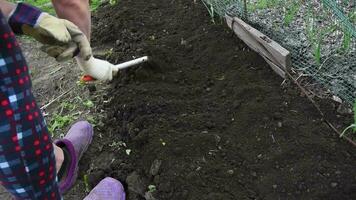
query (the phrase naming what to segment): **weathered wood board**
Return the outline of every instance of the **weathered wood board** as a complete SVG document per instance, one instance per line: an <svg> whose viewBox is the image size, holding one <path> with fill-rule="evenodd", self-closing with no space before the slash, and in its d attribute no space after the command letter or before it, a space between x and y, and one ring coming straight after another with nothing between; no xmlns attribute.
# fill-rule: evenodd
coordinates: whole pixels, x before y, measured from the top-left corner
<svg viewBox="0 0 356 200"><path fill-rule="evenodd" d="M252 49L261 55L271 67L274 71L282 77L285 78L285 72L290 70L291 62L290 52L274 41L262 33L246 23L238 17L234 17L226 16L225 18L228 25L235 33L238 37L242 40Z"/></svg>

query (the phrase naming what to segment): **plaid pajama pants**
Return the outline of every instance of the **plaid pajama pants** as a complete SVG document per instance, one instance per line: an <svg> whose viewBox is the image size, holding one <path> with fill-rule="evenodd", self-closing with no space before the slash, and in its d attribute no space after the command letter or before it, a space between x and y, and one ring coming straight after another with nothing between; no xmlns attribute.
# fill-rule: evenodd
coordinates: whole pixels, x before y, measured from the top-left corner
<svg viewBox="0 0 356 200"><path fill-rule="evenodd" d="M1 183L16 199L47 200L52 200L61 199L58 188L56 177L55 161L51 139L41 112L36 103L31 90L31 83L28 66L14 35L14 34L0 10L0 179Z"/></svg>

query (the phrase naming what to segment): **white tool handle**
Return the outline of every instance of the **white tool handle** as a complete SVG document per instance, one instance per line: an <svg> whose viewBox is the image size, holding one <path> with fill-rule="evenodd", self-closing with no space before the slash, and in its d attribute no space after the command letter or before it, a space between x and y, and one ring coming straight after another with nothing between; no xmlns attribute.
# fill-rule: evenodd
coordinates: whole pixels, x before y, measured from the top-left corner
<svg viewBox="0 0 356 200"><path fill-rule="evenodd" d="M117 69L116 70L124 69L132 66L134 66L148 61L148 56L144 56L144 57L139 58L129 61L113 66Z"/></svg>

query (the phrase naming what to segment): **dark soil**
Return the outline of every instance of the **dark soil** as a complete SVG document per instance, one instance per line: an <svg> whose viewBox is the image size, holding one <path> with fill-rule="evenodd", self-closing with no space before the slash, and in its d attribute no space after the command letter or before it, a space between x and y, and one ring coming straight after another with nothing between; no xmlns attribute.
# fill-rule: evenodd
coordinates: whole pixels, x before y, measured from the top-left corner
<svg viewBox="0 0 356 200"><path fill-rule="evenodd" d="M282 80L273 72L259 55L249 50L223 23L213 24L202 3L191 0L122 0L115 6L103 6L93 19L96 25L94 32L95 44L108 46L114 48L109 57L112 62L120 62L144 55L152 55L156 62L150 65L143 65L123 72L112 84L112 88L104 98L110 102L100 101L108 117L104 127L99 127L93 144L84 158L84 169L88 169L89 181L92 187L107 175L121 180L128 190L128 199L168 199L177 200L190 199L194 200L265 199L356 199L356 159L354 147L334 135L333 131L323 122L318 113L305 97L301 97L300 92L291 86L284 88L280 87ZM156 192L146 193L148 185L156 185ZM125 153L127 148L131 150L130 156ZM119 141L125 142L126 146L120 145Z"/></svg>

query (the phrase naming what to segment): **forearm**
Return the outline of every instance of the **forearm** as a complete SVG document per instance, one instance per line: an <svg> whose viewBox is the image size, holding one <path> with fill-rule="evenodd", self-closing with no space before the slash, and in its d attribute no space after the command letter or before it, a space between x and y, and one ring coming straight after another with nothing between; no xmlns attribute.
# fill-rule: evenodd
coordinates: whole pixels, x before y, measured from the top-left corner
<svg viewBox="0 0 356 200"><path fill-rule="evenodd" d="M90 41L91 25L91 21L89 7L89 1L87 0L52 0L52 2L58 16L58 17L69 20L70 21L77 25L79 28L87 37Z"/></svg>
<svg viewBox="0 0 356 200"><path fill-rule="evenodd" d="M8 18L11 12L16 8L16 4L8 2L4 0L0 0L0 9L3 14L6 18Z"/></svg>

